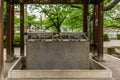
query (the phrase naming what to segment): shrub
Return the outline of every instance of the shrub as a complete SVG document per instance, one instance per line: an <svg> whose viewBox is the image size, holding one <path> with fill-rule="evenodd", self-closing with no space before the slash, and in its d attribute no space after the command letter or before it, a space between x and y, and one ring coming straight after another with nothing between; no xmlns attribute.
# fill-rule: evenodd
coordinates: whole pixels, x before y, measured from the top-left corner
<svg viewBox="0 0 120 80"><path fill-rule="evenodd" d="M106 41L110 41L109 36L108 38L108 34L104 34L103 36L103 40Z"/></svg>
<svg viewBox="0 0 120 80"><path fill-rule="evenodd" d="M120 40L120 34L117 34L117 39Z"/></svg>
<svg viewBox="0 0 120 80"><path fill-rule="evenodd" d="M6 36L4 34L3 41L3 47L6 48Z"/></svg>
<svg viewBox="0 0 120 80"><path fill-rule="evenodd" d="M20 35L16 34L15 33L14 40L15 45L16 44L20 44Z"/></svg>
<svg viewBox="0 0 120 80"><path fill-rule="evenodd" d="M6 36L4 34L3 40L4 38L4 42L6 42Z"/></svg>
<svg viewBox="0 0 120 80"><path fill-rule="evenodd" d="M20 44L20 35L16 34L14 36L14 43L16 44ZM3 39L3 47L6 48L6 38L8 37L4 36Z"/></svg>

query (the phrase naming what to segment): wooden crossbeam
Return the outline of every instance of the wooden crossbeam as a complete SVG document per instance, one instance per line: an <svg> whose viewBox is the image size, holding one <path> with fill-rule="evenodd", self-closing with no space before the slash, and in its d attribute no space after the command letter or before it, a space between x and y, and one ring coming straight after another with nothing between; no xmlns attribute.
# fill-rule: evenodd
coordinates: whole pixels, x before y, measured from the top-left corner
<svg viewBox="0 0 120 80"><path fill-rule="evenodd" d="M84 0L13 0L13 3L16 4L21 4L19 3L28 4L84 4ZM94 0L87 0L87 3L92 4L94 3Z"/></svg>

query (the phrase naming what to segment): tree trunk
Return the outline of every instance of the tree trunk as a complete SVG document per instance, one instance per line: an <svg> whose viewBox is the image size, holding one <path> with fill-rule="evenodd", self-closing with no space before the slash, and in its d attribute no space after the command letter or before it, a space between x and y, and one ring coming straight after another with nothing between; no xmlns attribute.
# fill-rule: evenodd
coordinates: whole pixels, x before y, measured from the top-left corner
<svg viewBox="0 0 120 80"><path fill-rule="evenodd" d="M56 29L59 34L61 31L60 26L56 26Z"/></svg>

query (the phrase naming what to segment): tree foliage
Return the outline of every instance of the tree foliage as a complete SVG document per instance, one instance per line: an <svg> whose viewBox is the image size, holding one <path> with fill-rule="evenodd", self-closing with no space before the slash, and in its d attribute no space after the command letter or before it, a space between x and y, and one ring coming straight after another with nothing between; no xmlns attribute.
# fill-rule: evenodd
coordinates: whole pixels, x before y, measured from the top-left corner
<svg viewBox="0 0 120 80"><path fill-rule="evenodd" d="M73 32L79 32L81 28L83 25L83 16L82 18L83 14L83 11L80 9L74 9L68 16L64 23L65 26L67 26L67 28Z"/></svg>
<svg viewBox="0 0 120 80"><path fill-rule="evenodd" d="M4 10L3 16L4 14L3 18L4 22L3 21L4 25L4 36L6 33L6 3L4 1L4 8L3 6Z"/></svg>
<svg viewBox="0 0 120 80"><path fill-rule="evenodd" d="M104 2L106 3L104 4L108 6L104 7L104 11L106 11L110 10L116 6L120 1L120 0L105 0Z"/></svg>
<svg viewBox="0 0 120 80"><path fill-rule="evenodd" d="M117 6L115 6L110 9L104 11L104 26L107 27L120 28L120 4L119 3L115 5ZM112 0L109 2L106 0L105 0L105 4L104 2L105 6L110 6L110 4L113 4L111 6L115 3L113 3L115 0L114 1ZM112 3L110 3L110 2L111 2Z"/></svg>
<svg viewBox="0 0 120 80"><path fill-rule="evenodd" d="M34 22L35 24L35 20L36 16L34 15L27 15L25 21L28 27L32 27L30 26L35 25Z"/></svg>
<svg viewBox="0 0 120 80"><path fill-rule="evenodd" d="M50 30L58 32L65 31L66 31L66 27L70 29L70 31L72 31L77 28L77 30L81 31L80 30L80 28L82 24L81 21L82 23L82 16L81 18L82 11L80 9L72 8L71 5L62 5L58 4L60 5L38 5L32 6L29 8L33 11L34 10L38 10L39 13L42 13L46 15L46 19L44 19L43 24L46 28L47 29L52 29Z"/></svg>

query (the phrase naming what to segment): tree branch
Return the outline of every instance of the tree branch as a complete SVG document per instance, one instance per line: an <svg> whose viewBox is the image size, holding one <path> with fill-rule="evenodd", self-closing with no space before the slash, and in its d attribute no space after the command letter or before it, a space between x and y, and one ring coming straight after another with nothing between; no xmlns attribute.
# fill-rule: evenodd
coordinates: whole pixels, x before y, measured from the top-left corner
<svg viewBox="0 0 120 80"><path fill-rule="evenodd" d="M116 18L114 19L116 20L120 20L120 17Z"/></svg>
<svg viewBox="0 0 120 80"><path fill-rule="evenodd" d="M81 9L83 10L83 8L79 6L71 5L71 7Z"/></svg>
<svg viewBox="0 0 120 80"><path fill-rule="evenodd" d="M60 21L59 25L61 25L66 18L68 16L64 16L62 20Z"/></svg>
<svg viewBox="0 0 120 80"><path fill-rule="evenodd" d="M50 25L43 30L45 31L54 26L53 24L51 25Z"/></svg>
<svg viewBox="0 0 120 80"><path fill-rule="evenodd" d="M120 0L114 0L111 4L105 7L104 6L104 11L107 11L113 8L114 7L116 7L114 6L120 2ZM71 7L81 9L83 10L83 8L79 6L71 5Z"/></svg>
<svg viewBox="0 0 120 80"><path fill-rule="evenodd" d="M44 12L49 18L53 23L55 26L56 24L49 14L48 14L46 10L40 6L42 10L42 12Z"/></svg>
<svg viewBox="0 0 120 80"><path fill-rule="evenodd" d="M120 2L120 0L114 0L111 4L106 7L104 7L104 11L107 11L113 8L114 7L116 7L114 6Z"/></svg>

